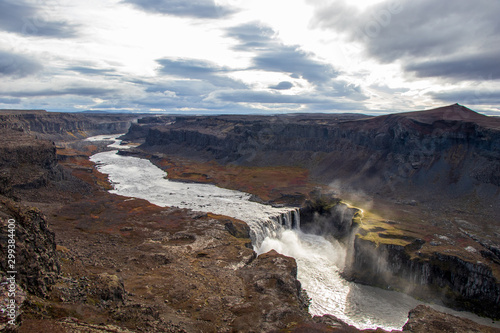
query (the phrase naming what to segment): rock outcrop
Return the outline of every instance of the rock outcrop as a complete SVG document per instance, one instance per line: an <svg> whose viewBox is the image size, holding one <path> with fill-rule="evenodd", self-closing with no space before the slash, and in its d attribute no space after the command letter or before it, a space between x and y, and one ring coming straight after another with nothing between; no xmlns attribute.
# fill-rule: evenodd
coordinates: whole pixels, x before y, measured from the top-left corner
<svg viewBox="0 0 500 333"><path fill-rule="evenodd" d="M324 236L332 236L336 239L342 240L349 237L356 229L360 222L361 212L358 208L351 207L337 198L326 197L315 197L305 202L304 206L300 210L300 229L304 232Z"/></svg>
<svg viewBox="0 0 500 333"><path fill-rule="evenodd" d="M252 295L252 302L242 303L231 309L237 316L232 325L234 330L240 332L248 332L252 331L267 332L285 328L291 323L301 322L309 320L308 308L309 302L307 295L297 279L297 267L295 259L281 255L273 250L267 253L262 254L250 264L241 269L238 275L242 277L247 287L246 295ZM259 306L258 312L254 307ZM278 305L275 300L280 300Z"/></svg>
<svg viewBox="0 0 500 333"><path fill-rule="evenodd" d="M489 333L498 332L499 329L494 328L478 324L470 320L439 312L427 306L419 305L409 313L409 319L403 328L403 332L422 333Z"/></svg>
<svg viewBox="0 0 500 333"><path fill-rule="evenodd" d="M51 286L56 280L60 271L60 267L56 250L55 235L48 227L47 221L44 215L36 208L30 208L16 203L9 199L4 197L0 197L0 213L3 233L0 236L0 252L3 258L8 258L8 252L9 236L7 227L9 223L13 224L13 236L15 248L14 262L12 268L7 260L0 260L1 272L16 271L16 283L20 285L23 289L31 293L42 297L46 295Z"/></svg>
<svg viewBox="0 0 500 333"><path fill-rule="evenodd" d="M422 299L441 302L453 308L470 311L493 318L500 318L500 283L493 273L491 268L481 262L470 262L458 257L437 252L413 254L416 248L421 247L424 242L420 240L416 240L405 246L390 244L376 244L371 241L363 239L361 235L356 235L350 258L345 271L346 277L358 282L402 291Z"/></svg>
<svg viewBox="0 0 500 333"><path fill-rule="evenodd" d="M93 135L115 133L125 133L129 128L131 123L136 120L140 116L128 114L109 114L87 113L65 113L49 112L42 110L0 110L0 130L8 129L21 130L29 134L33 134L38 138L46 139L55 141L62 140L74 140L84 138Z"/></svg>
<svg viewBox="0 0 500 333"><path fill-rule="evenodd" d="M63 176L63 170L57 165L56 147L52 142L43 140L37 140L33 137L21 131L7 130L2 130L0 140L0 194L11 195L13 190L18 189L24 189L37 188L47 185L50 180L60 180Z"/></svg>

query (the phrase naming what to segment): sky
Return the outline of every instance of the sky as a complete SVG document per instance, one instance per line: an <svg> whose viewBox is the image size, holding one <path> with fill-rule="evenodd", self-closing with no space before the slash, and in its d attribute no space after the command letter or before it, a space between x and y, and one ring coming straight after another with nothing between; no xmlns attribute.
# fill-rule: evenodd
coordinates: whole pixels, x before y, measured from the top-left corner
<svg viewBox="0 0 500 333"><path fill-rule="evenodd" d="M355 0L189 0L0 0L0 109L45 109L49 111L80 111L91 110L163 113L272 113L295 112L354 112L378 114L427 109L457 103L490 115L500 115L500 0Z"/></svg>

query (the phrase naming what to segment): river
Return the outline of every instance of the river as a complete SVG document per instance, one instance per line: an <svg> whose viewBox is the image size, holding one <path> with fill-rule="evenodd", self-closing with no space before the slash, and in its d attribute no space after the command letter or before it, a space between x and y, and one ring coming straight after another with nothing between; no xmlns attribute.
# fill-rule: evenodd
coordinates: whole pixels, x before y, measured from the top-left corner
<svg viewBox="0 0 500 333"><path fill-rule="evenodd" d="M117 155L118 150L97 153L90 158L100 172L107 174L114 188L111 192L125 196L144 199L159 206L186 208L199 211L225 215L245 221L249 225L255 251L259 254L274 249L278 252L296 259L298 267L298 278L311 299L310 312L313 315L331 314L360 329L375 328L379 327L388 330L400 330L407 320L408 311L422 303L407 295L400 293L358 284L344 280L340 275L345 261L345 250L337 241L329 241L319 236L302 233L299 228L291 228L300 225L298 214L295 208L282 207L278 208L250 201L250 194L222 188L212 185L171 181L166 178L166 173L147 160L129 156ZM460 313L438 306L432 305L438 310L467 317L483 324L491 324L491 320L483 319L469 313ZM112 136L99 136L87 140L112 140L111 148L124 147Z"/></svg>

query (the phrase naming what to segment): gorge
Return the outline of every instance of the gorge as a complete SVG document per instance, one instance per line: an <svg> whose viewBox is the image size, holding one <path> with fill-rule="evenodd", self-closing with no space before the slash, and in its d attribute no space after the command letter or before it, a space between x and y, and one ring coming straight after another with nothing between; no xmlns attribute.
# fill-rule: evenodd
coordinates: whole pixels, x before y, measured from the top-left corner
<svg viewBox="0 0 500 333"><path fill-rule="evenodd" d="M287 327L291 330L303 327L337 330L346 327L326 316L309 319L300 309L306 302L294 277L294 272L305 289L307 284L301 272L301 252L308 258L314 249L325 255L336 251L334 237L352 250L345 258L348 268L342 275L348 279L405 292L495 318L498 314L498 270L495 193L498 144L494 118L486 125L475 115L459 108L460 119L431 120L438 112L443 118L456 105L439 112L433 110L397 119L348 115L335 115L179 117L144 117L132 126L124 138L143 145L120 152L121 156L102 151L105 143L59 140L57 147L58 162L52 156L49 163L33 162L39 169L60 171L47 173L46 180L29 186L11 186L5 195L36 204L49 213L59 246L57 255L62 261L62 273L66 280L47 289L49 294L62 295L63 303L51 303L50 308L68 311L73 304L96 304L112 314L105 320L134 329L150 310L155 324L166 330L205 331L211 327L227 330L247 331L252 326L264 331ZM163 210L140 199L129 199L134 192L149 192L146 199L158 204L162 199L154 196L165 189L159 180L141 187L139 179L131 178L132 184L125 186L126 179L116 181L109 175L110 184L123 191L127 198L101 192L111 188L106 178L85 161L89 155L99 164L98 158L148 159L192 191L183 193L185 198L195 198L195 206L186 199L180 199ZM236 204L218 204L220 212L194 188L209 184L231 189L219 195L220 202L236 202L240 199L251 205L269 204L266 213L278 212L277 218L265 228L267 235L256 232L251 220L261 218L254 210L249 217L232 216L249 220L249 228L232 219L219 216L239 211ZM351 301L358 296L369 303L381 300L381 290L360 286L361 294L351 293ZM70 273L90 278L90 286L109 285L109 289L81 289ZM373 140L386 132L400 139L399 144L382 141L373 146ZM262 314L251 304L262 304L263 298L275 305L275 310L268 309ZM250 284L244 296L217 277L241 287L240 280ZM413 329L424 313L416 308L413 319L403 329ZM281 229L280 238L274 236L284 223L288 228L299 225L310 234ZM352 307L343 311L370 317L368 308ZM19 179L9 161L3 167L9 179ZM145 306L143 315L129 316L133 304ZM248 246L248 237L260 244L255 258ZM146 267L150 273L138 275L130 270L131 265ZM227 311L220 308L218 288L223 288ZM170 308L180 311L169 325L165 318ZM299 266L273 251L268 252L272 248L295 258ZM170 285L159 285L161 271L169 277ZM424 198L439 190L443 192L438 201ZM393 155L372 151L374 146L394 151ZM83 260L86 273L77 273L77 260ZM202 284L207 275L210 285L219 280L212 291ZM36 319L32 305L25 326ZM313 301L309 309L314 314L321 314ZM62 198L58 208L53 205L54 195ZM146 290L138 287L139 280L148 281ZM148 172L163 179L163 170ZM88 238L96 248L82 247ZM18 164L29 170L29 162L19 160ZM141 163L131 175L140 177ZM446 123L443 132L435 130L442 122ZM326 267L320 270L329 276L334 274ZM112 252L119 243L123 254ZM85 290L86 300L74 293ZM246 192L234 199L234 190ZM53 325L71 325L58 319ZM190 213L190 209L206 211L211 213ZM374 290L373 298L368 297L367 290ZM394 126L402 126L399 131L391 132ZM452 318L441 314L443 322ZM100 258L96 249L107 255ZM80 323L87 318L79 313ZM338 265L339 256L332 259Z"/></svg>

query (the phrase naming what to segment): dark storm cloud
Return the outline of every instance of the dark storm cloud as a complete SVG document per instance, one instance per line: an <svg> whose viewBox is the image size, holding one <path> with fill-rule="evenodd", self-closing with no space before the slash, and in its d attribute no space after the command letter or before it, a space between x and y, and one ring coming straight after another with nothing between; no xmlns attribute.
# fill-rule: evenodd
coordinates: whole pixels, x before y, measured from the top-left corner
<svg viewBox="0 0 500 333"><path fill-rule="evenodd" d="M405 70L411 71L421 77L449 77L474 80L480 77L488 77L495 69L487 66L492 64L498 68L498 63L494 58L500 58L500 25L497 20L500 12L500 2L485 0L472 1L466 0L444 0L440 1L426 0L417 1L405 0L391 0L380 3L362 11L340 0L326 6L320 5L311 24L316 27L344 32L350 40L361 42L365 45L368 55L377 59L383 63L389 63L400 59ZM487 61L484 66L478 63Z"/></svg>
<svg viewBox="0 0 500 333"><path fill-rule="evenodd" d="M290 89L294 86L293 83L292 83L288 81L283 81L275 85L269 86L270 89L279 90L286 90Z"/></svg>
<svg viewBox="0 0 500 333"><path fill-rule="evenodd" d="M184 78L202 80L207 82L214 86L219 87L245 88L247 86L241 82L224 75L231 72L231 69L219 66L211 62L197 59L175 59L165 58L156 60L161 66L157 71L162 74Z"/></svg>
<svg viewBox="0 0 500 333"><path fill-rule="evenodd" d="M43 4L41 1L39 6L21 1L0 0L0 30L23 35L62 38L67 38L76 36L77 26L64 21L59 21L51 19L49 10L42 6L50 6L50 4Z"/></svg>
<svg viewBox="0 0 500 333"><path fill-rule="evenodd" d="M232 14L236 11L234 9L220 6L217 6L213 0L197 0L193 1L179 0L123 0L124 3L128 3L134 5L135 7L148 12L174 15L177 16L210 19L215 19L224 17Z"/></svg>
<svg viewBox="0 0 500 333"><path fill-rule="evenodd" d="M10 93L3 94L14 97L47 97L58 96L71 95L84 96L97 97L107 95L118 91L115 89L102 88L92 87L70 87L56 90L52 89L46 89L34 91L18 91Z"/></svg>
<svg viewBox="0 0 500 333"><path fill-rule="evenodd" d="M8 76L16 78L20 78L35 74L42 69L42 65L38 62L23 55L8 52L4 51L0 51L0 76Z"/></svg>
<svg viewBox="0 0 500 333"><path fill-rule="evenodd" d="M235 39L240 43L234 48L238 51L245 50L255 54L252 60L253 65L250 69L263 70L267 71L284 73L296 78L302 77L312 83L317 84L322 84L336 77L338 73L331 65L314 59L314 54L303 51L297 45L291 46L282 44L275 38L275 34L273 30L258 23L254 22L234 27L227 29L226 35Z"/></svg>

